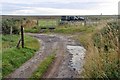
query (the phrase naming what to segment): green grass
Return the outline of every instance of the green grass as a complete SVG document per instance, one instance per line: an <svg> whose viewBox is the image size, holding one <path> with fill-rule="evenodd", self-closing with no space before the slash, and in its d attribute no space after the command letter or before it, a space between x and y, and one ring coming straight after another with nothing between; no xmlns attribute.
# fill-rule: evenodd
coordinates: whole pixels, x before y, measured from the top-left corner
<svg viewBox="0 0 120 80"><path fill-rule="evenodd" d="M90 26L77 26L77 27L73 25L69 26L67 25L65 25L61 27L62 26L60 26L53 31L54 32L56 33L69 34L82 33L80 32L88 33L93 31L94 29L94 27ZM68 27L63 27L66 26Z"/></svg>
<svg viewBox="0 0 120 80"><path fill-rule="evenodd" d="M27 28L23 31L27 32L34 33L39 33L40 31L40 27L35 27L31 28Z"/></svg>
<svg viewBox="0 0 120 80"><path fill-rule="evenodd" d="M32 25L30 28L30 26L25 28L24 32L25 30L25 32L38 33L40 32L42 26L43 27L47 28L50 27L56 27L58 24L57 20L49 19L41 19L38 21L38 25L36 27L36 24L33 28ZM48 32L48 30L45 30L45 32Z"/></svg>
<svg viewBox="0 0 120 80"><path fill-rule="evenodd" d="M51 54L53 55L50 55L43 60L40 64L38 68L33 74L31 77L32 80L32 78L39 79L37 78L42 78L43 74L47 71L48 68L51 64L55 58L55 54Z"/></svg>
<svg viewBox="0 0 120 80"><path fill-rule="evenodd" d="M39 33L41 31L41 27L43 27L48 28L43 32L45 33L49 33L50 32L51 34L50 30L47 29L50 27L55 27L55 30L51 32L56 33L70 34L72 34L82 32L91 32L92 31L94 27L93 27L89 25L89 26L75 25L66 24L62 25L58 25L58 21L56 20L50 20L42 19L40 20L39 21L38 26L26 28L25 29L24 31L27 32L35 33Z"/></svg>
<svg viewBox="0 0 120 80"><path fill-rule="evenodd" d="M44 27L46 27L57 26L58 22L57 24L57 20L49 19L43 19L39 20L39 26Z"/></svg>
<svg viewBox="0 0 120 80"><path fill-rule="evenodd" d="M16 46L17 42L18 41L20 36L18 35L10 35L12 36L8 35L2 35L2 50Z"/></svg>
<svg viewBox="0 0 120 80"><path fill-rule="evenodd" d="M22 48L24 49L20 48L20 49L15 48L12 48L8 49L9 50L3 52L2 57L2 73L3 77L12 72L20 66L22 65L20 64L22 64L33 56L35 51L33 49L27 48Z"/></svg>
<svg viewBox="0 0 120 80"><path fill-rule="evenodd" d="M30 36L27 36L26 34L25 39L25 47L32 49L36 51L40 48L40 46L38 40Z"/></svg>
<svg viewBox="0 0 120 80"><path fill-rule="evenodd" d="M10 48L15 47L16 47L17 44L20 38L20 35L10 35L12 36L8 35L2 35L2 51L3 51ZM25 35L24 39L25 41L25 47L27 47L33 49L38 50L39 47L38 42L37 40L29 36Z"/></svg>
<svg viewBox="0 0 120 80"><path fill-rule="evenodd" d="M12 72L16 69L18 68L29 59L30 59L39 48L39 44L38 40L37 40L32 37L25 35L25 40L24 38L25 42L25 48L21 48L20 46L20 48L16 48L16 45L19 39L19 35L11 35L13 36L7 35L2 35L2 46L3 44L2 49L2 76L4 77Z"/></svg>

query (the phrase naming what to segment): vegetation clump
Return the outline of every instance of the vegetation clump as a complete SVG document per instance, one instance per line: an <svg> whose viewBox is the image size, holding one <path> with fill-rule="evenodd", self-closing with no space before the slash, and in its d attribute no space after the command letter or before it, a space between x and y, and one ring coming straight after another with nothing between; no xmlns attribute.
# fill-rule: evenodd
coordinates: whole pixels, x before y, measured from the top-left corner
<svg viewBox="0 0 120 80"><path fill-rule="evenodd" d="M33 78L38 79L42 78L43 74L47 71L48 68L54 60L55 58L55 54L51 54L53 55L50 55L43 60L40 64L38 68L33 74L31 77L31 80Z"/></svg>
<svg viewBox="0 0 120 80"><path fill-rule="evenodd" d="M20 31L19 26L20 21L19 20L11 19L12 20L9 19L5 20L4 18L2 21L2 34L19 34Z"/></svg>

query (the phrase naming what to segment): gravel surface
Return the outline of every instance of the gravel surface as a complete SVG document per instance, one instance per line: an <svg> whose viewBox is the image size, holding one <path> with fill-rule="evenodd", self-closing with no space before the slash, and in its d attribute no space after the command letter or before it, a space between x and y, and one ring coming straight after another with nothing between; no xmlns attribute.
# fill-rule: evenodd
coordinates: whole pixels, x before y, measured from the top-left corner
<svg viewBox="0 0 120 80"><path fill-rule="evenodd" d="M26 62L20 67L17 69L12 73L5 77L8 78L29 78L32 74L38 67L38 66L43 60L43 59L55 51L56 51L56 58L54 62L50 68L45 74L43 77L46 78L77 78L81 77L80 74L81 73L84 62L85 49L81 46L80 45L80 44L69 38L72 36L66 36L55 34L49 34L51 35L43 34L37 34L27 33L27 35L30 35L38 39L40 42L41 49L37 52L36 53L31 59Z"/></svg>
<svg viewBox="0 0 120 80"><path fill-rule="evenodd" d="M77 42L71 39L72 36L68 36L54 35L55 36L59 37L62 41L63 42L59 44L60 47L60 44L64 44L62 46L63 49L60 49L60 51L65 51L62 53L59 52L58 54L59 54L57 57L58 60L59 58L58 62L57 60L53 63L57 63L55 64L53 64L52 68L49 68L52 70L49 70L46 76L43 77L46 78L46 77L49 78L81 78L81 77L80 75L83 69L84 61L85 51L87 50L83 49L85 48L81 46L80 43ZM55 65L58 64L60 65ZM56 66L56 70L55 68Z"/></svg>
<svg viewBox="0 0 120 80"><path fill-rule="evenodd" d="M75 69L78 73L82 73L81 72L83 69L82 70L84 62L85 52L86 51L83 47L79 46L75 46L67 45L67 48L70 54L71 56L72 54L72 59L70 61L70 66L74 71Z"/></svg>

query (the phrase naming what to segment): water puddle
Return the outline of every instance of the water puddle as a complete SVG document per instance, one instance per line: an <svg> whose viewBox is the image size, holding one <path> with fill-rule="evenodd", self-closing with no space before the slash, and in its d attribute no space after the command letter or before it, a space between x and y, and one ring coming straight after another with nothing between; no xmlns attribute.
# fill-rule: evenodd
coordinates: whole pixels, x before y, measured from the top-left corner
<svg viewBox="0 0 120 80"><path fill-rule="evenodd" d="M84 61L85 53L86 49L84 47L80 46L71 45L67 45L67 49L69 52L71 56L72 54L72 57L70 61L69 60L70 64L70 66L74 71L75 69L78 73L82 73L81 72L83 68Z"/></svg>

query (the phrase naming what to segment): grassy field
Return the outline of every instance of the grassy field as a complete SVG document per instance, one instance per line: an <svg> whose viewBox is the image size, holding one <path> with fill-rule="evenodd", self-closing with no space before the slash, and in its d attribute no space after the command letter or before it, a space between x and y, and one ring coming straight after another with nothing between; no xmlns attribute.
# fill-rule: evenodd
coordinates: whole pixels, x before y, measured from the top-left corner
<svg viewBox="0 0 120 80"><path fill-rule="evenodd" d="M43 22L45 25L45 20L41 21L43 20L39 21L39 24L42 26L38 26L34 27L25 29L25 32L38 33L40 33L41 29L41 27L45 27L48 29L44 30L43 34L44 33L56 33L69 34L73 34L83 32L87 32L88 33L92 31L93 29L94 31L94 26L84 26L80 25L76 26L67 24L63 25L59 25L55 23L54 24L50 23L45 26L44 24L43 26ZM55 29L52 31L51 31L47 28L52 26L53 28L55 25ZM55 21L50 21L53 22ZM46 21L47 21L47 20L46 19ZM40 22L41 22L41 23L40 24Z"/></svg>
<svg viewBox="0 0 120 80"><path fill-rule="evenodd" d="M52 54L50 55L43 60L40 64L38 68L33 74L31 77L31 79L36 78L34 79L38 79L42 78L43 74L47 71L48 67L49 67L55 58L55 54Z"/></svg>
<svg viewBox="0 0 120 80"><path fill-rule="evenodd" d="M29 28L24 30L26 32L35 33L39 33L40 32L40 28L38 27L39 28L34 27L33 28Z"/></svg>
<svg viewBox="0 0 120 80"><path fill-rule="evenodd" d="M18 41L20 36L18 35L2 35L2 76L4 77L12 72L16 69L18 68L25 62L33 56L35 52L39 49L40 45L39 47L39 42L35 39L29 36L25 35L25 48L21 48L20 46L20 48L16 48L16 45Z"/></svg>
<svg viewBox="0 0 120 80"><path fill-rule="evenodd" d="M92 32L94 30L95 26L80 26L74 27L76 26L72 25L68 27L62 27L60 26L53 31L53 33L59 33L66 34L70 34L83 33L85 32L86 33Z"/></svg>
<svg viewBox="0 0 120 80"><path fill-rule="evenodd" d="M45 27L54 27L58 25L58 24L57 20L53 19L47 19L49 20L44 19L40 19L39 22L38 26Z"/></svg>
<svg viewBox="0 0 120 80"><path fill-rule="evenodd" d="M53 20L49 19L41 19L38 21L38 25L34 25L34 27L30 27L29 25L29 27L25 27L25 32L38 33L40 32L41 28L42 27L47 28L51 27L55 27L58 26L58 20L51 19ZM48 30L45 30L45 32L48 32Z"/></svg>

